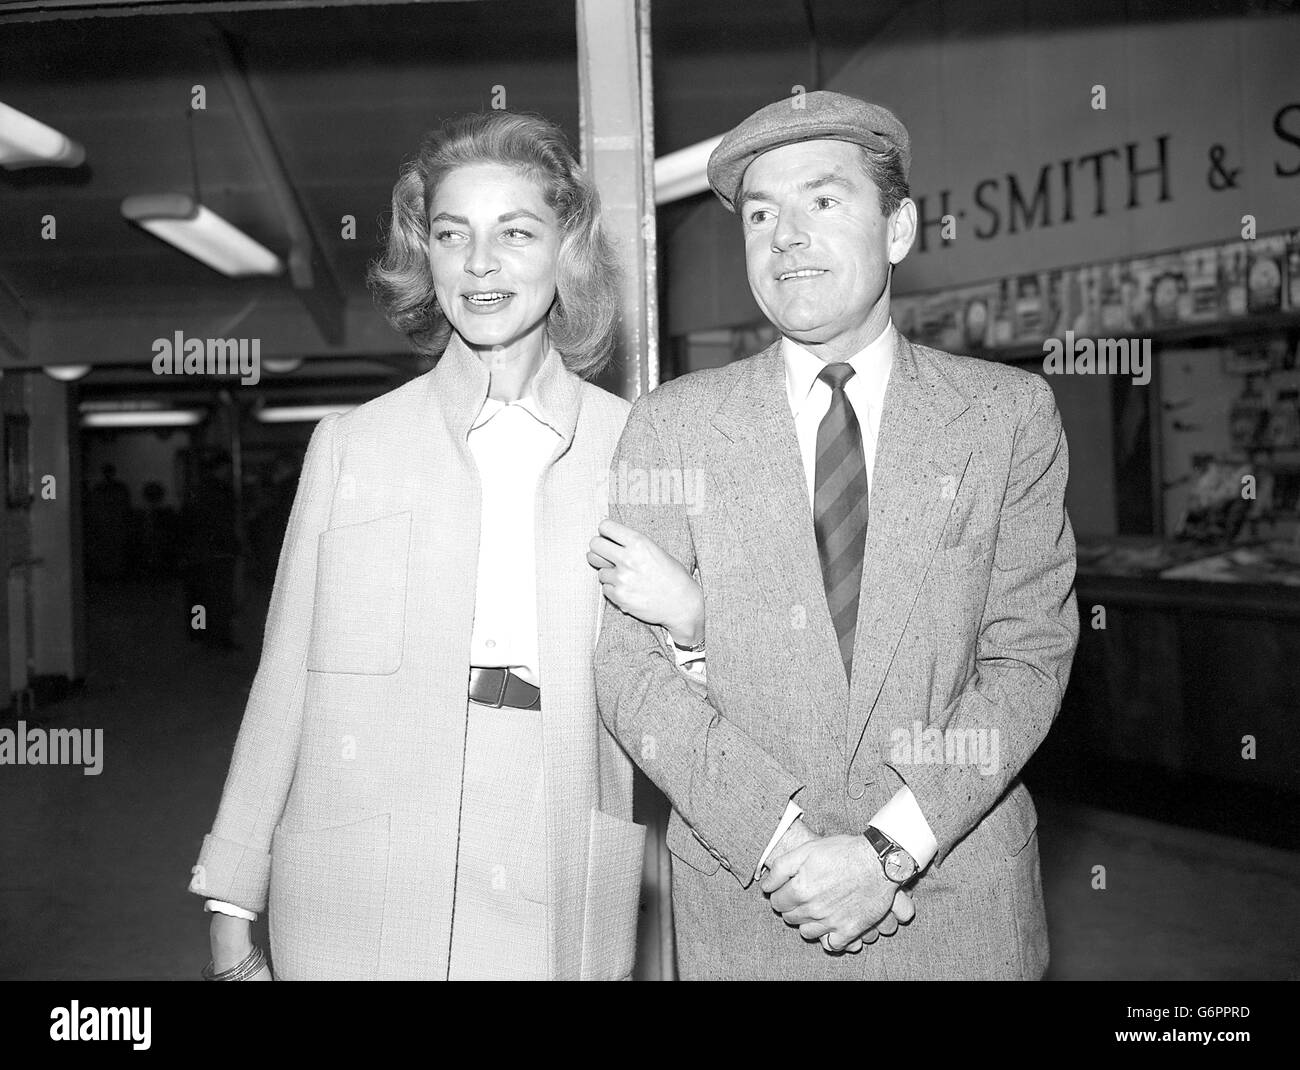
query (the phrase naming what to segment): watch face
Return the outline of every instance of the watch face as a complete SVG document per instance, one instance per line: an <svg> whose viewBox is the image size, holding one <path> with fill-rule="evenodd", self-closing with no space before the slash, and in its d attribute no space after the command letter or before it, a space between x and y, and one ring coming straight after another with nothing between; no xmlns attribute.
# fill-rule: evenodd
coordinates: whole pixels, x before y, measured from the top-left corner
<svg viewBox="0 0 1300 1070"><path fill-rule="evenodd" d="M900 850L895 850L888 853L884 860L884 868L887 878L896 883L903 883L913 875L914 863Z"/></svg>

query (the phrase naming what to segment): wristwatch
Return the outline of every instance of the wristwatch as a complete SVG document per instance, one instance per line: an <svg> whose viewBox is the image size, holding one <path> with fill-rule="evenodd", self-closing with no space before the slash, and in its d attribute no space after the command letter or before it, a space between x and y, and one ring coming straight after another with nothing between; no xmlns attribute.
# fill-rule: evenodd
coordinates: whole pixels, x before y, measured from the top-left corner
<svg viewBox="0 0 1300 1070"><path fill-rule="evenodd" d="M875 827L868 825L863 834L879 857L886 878L892 882L900 885L905 884L917 874L918 868L916 861L901 845Z"/></svg>

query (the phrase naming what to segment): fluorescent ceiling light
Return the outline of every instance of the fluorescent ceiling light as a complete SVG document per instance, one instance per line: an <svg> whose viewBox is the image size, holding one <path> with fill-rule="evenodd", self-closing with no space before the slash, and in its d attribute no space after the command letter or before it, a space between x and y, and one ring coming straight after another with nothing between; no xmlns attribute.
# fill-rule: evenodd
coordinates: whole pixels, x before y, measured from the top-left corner
<svg viewBox="0 0 1300 1070"><path fill-rule="evenodd" d="M285 268L280 258L214 212L185 194L150 194L126 197L121 206L123 216L163 240L228 277L255 275L280 275Z"/></svg>
<svg viewBox="0 0 1300 1070"><path fill-rule="evenodd" d="M330 414L347 412L355 408L356 404L344 404L332 405L281 406L267 407L256 412L256 419L263 423L315 422Z"/></svg>
<svg viewBox="0 0 1300 1070"><path fill-rule="evenodd" d="M203 413L198 410L153 410L148 411L90 412L82 415L81 424L82 428L137 428L191 426L199 424L203 418Z"/></svg>
<svg viewBox="0 0 1300 1070"><path fill-rule="evenodd" d="M45 373L53 379L63 382L72 382L80 379L90 372L92 366L67 364L68 365L52 365L44 367Z"/></svg>
<svg viewBox="0 0 1300 1070"><path fill-rule="evenodd" d="M85 155L84 148L58 131L7 105L0 103L0 165L10 169L38 166L77 167L83 162Z"/></svg>
<svg viewBox="0 0 1300 1070"><path fill-rule="evenodd" d="M709 188L706 171L708 158L723 138L719 136L656 159L654 165L655 204L661 205L700 193Z"/></svg>

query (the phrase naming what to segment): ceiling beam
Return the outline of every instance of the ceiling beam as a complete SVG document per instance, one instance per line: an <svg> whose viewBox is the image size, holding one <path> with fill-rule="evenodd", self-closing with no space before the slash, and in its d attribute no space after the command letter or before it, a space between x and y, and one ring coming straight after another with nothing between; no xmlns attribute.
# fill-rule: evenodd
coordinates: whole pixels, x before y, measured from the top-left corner
<svg viewBox="0 0 1300 1070"><path fill-rule="evenodd" d="M301 9L462 2L466 0L7 0L0 12L0 22L29 22L96 17L151 15L211 14L255 10Z"/></svg>
<svg viewBox="0 0 1300 1070"><path fill-rule="evenodd" d="M326 343L337 346L343 342L343 293L316 239L300 198L269 129L250 76L243 68L225 34L211 26L204 35L215 58L250 147L266 179L291 239L288 260L291 282Z"/></svg>

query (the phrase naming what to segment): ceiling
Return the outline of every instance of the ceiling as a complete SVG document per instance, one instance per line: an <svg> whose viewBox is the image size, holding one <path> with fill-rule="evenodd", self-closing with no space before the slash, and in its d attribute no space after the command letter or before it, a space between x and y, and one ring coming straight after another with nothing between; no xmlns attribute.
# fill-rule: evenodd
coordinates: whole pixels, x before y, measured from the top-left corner
<svg viewBox="0 0 1300 1070"><path fill-rule="evenodd" d="M383 357L403 353L403 342L377 316L364 287L366 265L377 253L391 188L400 164L439 118L490 107L495 86L504 86L508 108L541 112L564 126L576 143L578 108L574 0L482 0L475 2L320 4L136 3L147 15L75 18L57 1L0 6L0 100L64 132L86 147L86 163L75 169L0 170L0 300L7 291L30 325L25 363L129 363L141 367L149 355L138 340L182 328L192 335L256 323L267 352L314 357ZM762 104L811 81L809 37L803 1L655 0L652 11L657 152L661 154L717 134ZM278 253L287 252L290 233L247 132L247 108L231 97L230 76L246 89L319 250L318 278L334 282L323 291L344 306L344 330L337 345L326 341L287 278L228 280L125 222L118 208L128 194L192 190L195 176L203 202ZM823 78L830 76L907 1L813 0ZM186 119L195 85L204 86L207 107ZM661 230L684 217L681 205L659 213ZM347 215L357 220L354 240L340 233ZM53 241L41 236L50 215L56 227ZM112 13L113 0L99 0L97 14Z"/></svg>

